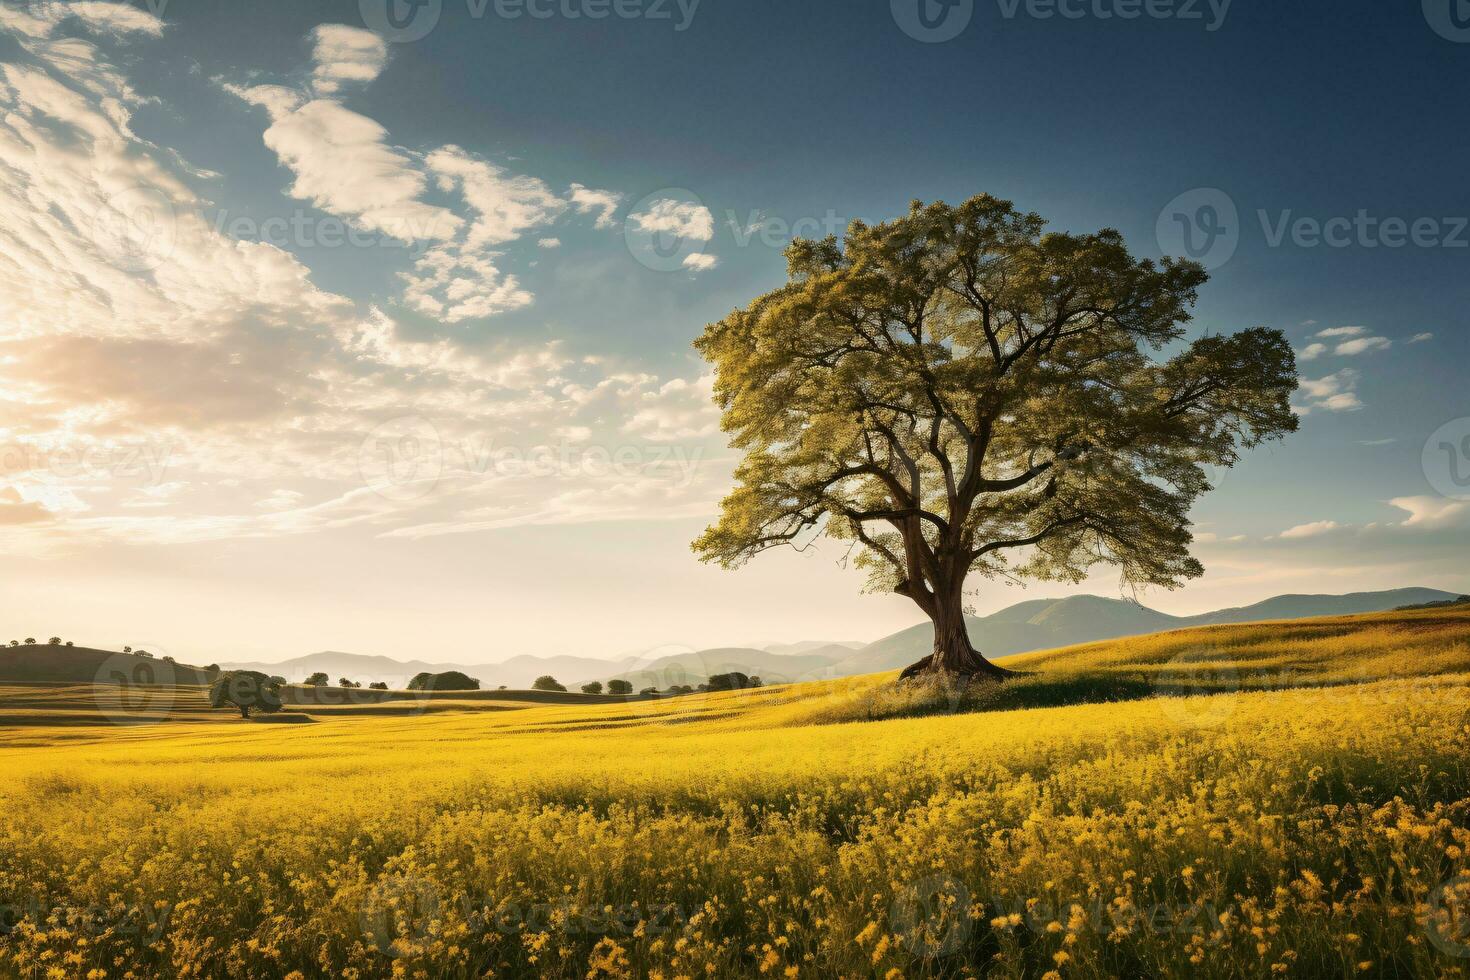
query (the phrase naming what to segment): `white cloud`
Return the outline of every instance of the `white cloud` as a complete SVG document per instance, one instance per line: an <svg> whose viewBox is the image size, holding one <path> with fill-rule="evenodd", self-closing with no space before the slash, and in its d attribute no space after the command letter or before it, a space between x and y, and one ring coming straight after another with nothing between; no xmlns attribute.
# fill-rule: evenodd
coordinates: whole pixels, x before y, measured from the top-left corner
<svg viewBox="0 0 1470 980"><path fill-rule="evenodd" d="M1342 529L1343 525L1331 520L1325 520L1298 525L1281 532L1278 537L1284 539L1298 539L1315 537Z"/></svg>
<svg viewBox="0 0 1470 980"><path fill-rule="evenodd" d="M1440 529L1470 524L1470 501L1458 501L1440 497L1424 496L1397 497L1387 501L1390 505L1410 515L1400 524L1404 527L1430 529Z"/></svg>
<svg viewBox="0 0 1470 980"><path fill-rule="evenodd" d="M1316 333L1315 336L1324 338L1347 337L1354 337L1363 335L1367 332L1367 328L1360 326L1343 326L1333 328L1325 329Z"/></svg>
<svg viewBox="0 0 1470 980"><path fill-rule="evenodd" d="M1433 339L1435 335L1430 332L1421 332L1411 337L1407 342L1409 344L1416 344L1426 342Z"/></svg>
<svg viewBox="0 0 1470 980"><path fill-rule="evenodd" d="M615 225L614 215L623 196L610 191L593 189L574 182L570 187L570 199L579 214L596 213L594 227L605 230Z"/></svg>
<svg viewBox="0 0 1470 980"><path fill-rule="evenodd" d="M692 271L699 272L711 270L718 265L719 259L715 256L705 253L697 252L686 255L681 266Z"/></svg>
<svg viewBox="0 0 1470 980"><path fill-rule="evenodd" d="M176 542L285 535L360 524L375 533L432 525L438 534L514 524L707 514L729 470L694 468L699 448L677 441L710 431L710 408L698 404L702 381L677 383L556 348L439 337L417 323L412 337L383 312L362 315L351 301L316 288L302 263L280 248L235 240L202 218L205 203L190 186L200 175L172 153L132 134L131 113L141 101L115 62L88 40L51 38L49 22L3 7L0 16L19 53L0 69L0 319L0 437L24 462L7 470L0 511L14 551L33 554L90 548L116 541ZM417 155L390 146L381 126L340 106L278 85L231 90L270 112L269 142L296 173L296 192L367 227L386 227L404 216L442 211L416 196L429 180ZM452 321L525 305L531 296L495 265L499 253L467 245L527 231L567 207L541 186L446 147L437 171L465 200L464 215L409 273L405 300ZM441 434L446 455L443 488L419 500L386 499L363 474L363 447L381 423L414 413ZM574 464L544 473L486 471L472 449L482 444L525 450L562 439L594 450L643 442L676 451L615 473ZM137 450L152 466L91 465L79 474L60 471L47 460L104 460Z"/></svg>
<svg viewBox="0 0 1470 980"><path fill-rule="evenodd" d="M1317 379L1300 379L1300 392L1306 399L1305 403L1292 406L1298 414L1305 415L1317 410L1337 412L1355 410L1363 407L1354 390L1360 377L1358 372L1352 369L1344 369L1331 375Z"/></svg>
<svg viewBox="0 0 1470 980"><path fill-rule="evenodd" d="M406 242L452 240L463 224L463 219L448 210L419 200L427 187L426 177L406 153L390 145L384 127L328 98L294 103L280 86L262 86L248 89L226 86L229 91L252 103L266 107L272 123L264 132L264 142L296 177L288 193L366 230L377 231Z"/></svg>
<svg viewBox="0 0 1470 980"><path fill-rule="evenodd" d="M653 234L663 234L698 242L708 242L714 235L713 215L704 205L667 198L662 198L650 203L646 210L629 215L628 220L641 230Z"/></svg>
<svg viewBox="0 0 1470 980"><path fill-rule="evenodd" d="M1327 346L1320 343L1312 343L1297 353L1297 360L1303 362L1315 360L1327 351Z"/></svg>
<svg viewBox="0 0 1470 980"><path fill-rule="evenodd" d="M555 249L561 246L562 243L560 239L555 237L544 237L539 239L537 243L538 247L545 249Z"/></svg>
<svg viewBox="0 0 1470 980"><path fill-rule="evenodd" d="M339 24L322 24L309 34L313 42L313 88L318 94L329 95L338 91L344 82L368 83L377 78L386 65L388 58L387 44L381 37L367 30Z"/></svg>
<svg viewBox="0 0 1470 980"><path fill-rule="evenodd" d="M713 401L714 375L706 374L691 382L676 378L656 389L643 392L635 403L635 409L624 425L624 431L655 441L663 442L710 436L719 430L719 412Z"/></svg>
<svg viewBox="0 0 1470 980"><path fill-rule="evenodd" d="M464 247L472 251L513 241L529 230L548 223L566 207L565 202L537 178L510 174L501 167L475 158L457 146L449 145L429 154L425 160L429 170L437 177L440 190L447 192L458 190L476 216L469 228Z"/></svg>
<svg viewBox="0 0 1470 980"><path fill-rule="evenodd" d="M1340 356L1355 356L1359 354L1389 349L1393 344L1388 339L1380 336L1373 336L1346 341L1335 348L1334 353Z"/></svg>

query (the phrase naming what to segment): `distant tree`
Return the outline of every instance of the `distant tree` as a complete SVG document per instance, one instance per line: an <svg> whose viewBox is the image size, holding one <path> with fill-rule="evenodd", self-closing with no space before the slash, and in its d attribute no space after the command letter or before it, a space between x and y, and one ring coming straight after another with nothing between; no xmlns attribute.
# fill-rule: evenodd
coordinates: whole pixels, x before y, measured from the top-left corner
<svg viewBox="0 0 1470 980"><path fill-rule="evenodd" d="M269 679L272 684L278 687L283 687L287 685L287 679L278 675L272 675Z"/></svg>
<svg viewBox="0 0 1470 980"><path fill-rule="evenodd" d="M564 692L568 689L558 682L550 675L544 675L533 681L532 690L551 692Z"/></svg>
<svg viewBox="0 0 1470 980"><path fill-rule="evenodd" d="M417 675L410 681L409 690L438 691L471 691L480 689L480 681L457 670L438 673L423 672Z"/></svg>
<svg viewBox="0 0 1470 980"><path fill-rule="evenodd" d="M607 689L610 694L621 695L627 695L632 693L633 688L630 681L621 679L613 679L608 682Z"/></svg>
<svg viewBox="0 0 1470 980"><path fill-rule="evenodd" d="M25 645L36 645L36 640L32 637L27 637L24 641Z"/></svg>
<svg viewBox="0 0 1470 980"><path fill-rule="evenodd" d="M170 655L165 655L161 658L163 662L172 664L176 663L175 659Z"/></svg>
<svg viewBox="0 0 1470 980"><path fill-rule="evenodd" d="M713 691L723 691L743 689L753 686L750 677L742 672L735 671L727 673L713 675L708 678L708 690Z"/></svg>
<svg viewBox="0 0 1470 980"><path fill-rule="evenodd" d="M268 714L279 712L283 706L280 695L280 685L274 684L274 679L255 671L242 670L223 673L210 687L210 703L213 708L232 706L238 709L242 718L249 718L252 709Z"/></svg>
<svg viewBox="0 0 1470 980"><path fill-rule="evenodd" d="M61 644L61 638L53 636L48 641L48 645L56 646Z"/></svg>
<svg viewBox="0 0 1470 980"><path fill-rule="evenodd" d="M73 647L74 645L73 641L67 640L69 641L65 641L64 646L69 647Z"/></svg>
<svg viewBox="0 0 1470 980"><path fill-rule="evenodd" d="M386 691L390 689L386 682L373 682L369 684L369 689L373 690Z"/></svg>
<svg viewBox="0 0 1470 980"><path fill-rule="evenodd" d="M21 641L12 639L10 642L10 646L14 647L18 647Z"/></svg>
<svg viewBox="0 0 1470 980"><path fill-rule="evenodd" d="M329 684L329 675L325 672L319 671L311 674L307 679L305 683L310 686L324 686Z"/></svg>
<svg viewBox="0 0 1470 980"><path fill-rule="evenodd" d="M355 682L346 677L340 677L338 683L340 687L346 689L361 688L361 682Z"/></svg>
<svg viewBox="0 0 1470 980"><path fill-rule="evenodd" d="M132 653L132 646L124 645L122 649L124 653Z"/></svg>
<svg viewBox="0 0 1470 980"><path fill-rule="evenodd" d="M842 239L796 240L787 248L788 283L708 326L695 346L714 367L714 394L733 445L745 453L718 520L693 545L700 558L733 569L761 552L826 535L859 548L855 563L869 573L868 589L906 596L935 624L932 652L901 673L1008 677L971 645L963 602L968 576L1078 582L1097 564L1116 565L1125 584L1173 588L1204 572L1191 553L1190 508L1211 486L1207 467L1230 467L1242 450L1298 429L1289 400L1298 383L1293 347L1279 330L1261 328L1184 340L1205 269L1191 260L1135 259L1114 229L1079 235L1046 231L1044 219L987 194L955 206L914 202L907 216L873 226L854 220Z"/></svg>
<svg viewBox="0 0 1470 980"><path fill-rule="evenodd" d="M507 685L499 685L497 689L500 690L508 690Z"/></svg>
<svg viewBox="0 0 1470 980"><path fill-rule="evenodd" d="M749 679L749 687L754 688L759 688L763 686L763 682L759 676L751 676Z"/></svg>
<svg viewBox="0 0 1470 980"><path fill-rule="evenodd" d="M657 687L649 687L642 689L639 693L643 696L658 697L659 693Z"/></svg>
<svg viewBox="0 0 1470 980"><path fill-rule="evenodd" d="M140 649L135 651L134 650L134 655L144 658L153 659L155 655L145 650Z"/></svg>
<svg viewBox="0 0 1470 980"><path fill-rule="evenodd" d="M583 693L596 695L602 693L603 689L601 682L595 681L582 685L581 689Z"/></svg>

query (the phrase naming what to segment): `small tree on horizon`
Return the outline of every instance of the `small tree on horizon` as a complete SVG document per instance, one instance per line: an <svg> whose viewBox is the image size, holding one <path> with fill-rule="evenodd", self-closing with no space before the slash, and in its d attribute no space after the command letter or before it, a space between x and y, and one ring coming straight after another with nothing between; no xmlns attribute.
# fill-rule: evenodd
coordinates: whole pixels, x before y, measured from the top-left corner
<svg viewBox="0 0 1470 980"><path fill-rule="evenodd" d="M533 682L532 689L534 690L550 692L566 692L567 688L558 682L550 675L544 675L539 677Z"/></svg>
<svg viewBox="0 0 1470 980"><path fill-rule="evenodd" d="M695 345L715 369L714 393L732 446L745 452L718 520L692 544L700 559L733 569L772 547L803 546L821 534L845 543L868 576L868 589L906 596L935 624L932 652L901 673L1002 677L1010 674L974 649L966 629L964 599L968 576L1079 582L1099 563L1118 567L1125 585L1173 588L1204 571L1190 554L1190 507L1211 486L1205 467L1230 467L1243 449L1297 430L1289 399L1297 384L1294 353L1281 331L1261 328L1181 342L1206 270L1194 261L1134 259L1114 229L1083 235L1044 232L1044 220L986 194L956 206L915 202L903 218L871 226L853 221L843 239L796 240L787 248L788 283L708 326ZM1149 354L1179 344L1165 361Z"/></svg>
<svg viewBox="0 0 1470 980"><path fill-rule="evenodd" d="M592 682L582 685L581 689L583 693L596 695L602 693L603 689L603 685L598 681L592 681Z"/></svg>
<svg viewBox="0 0 1470 980"><path fill-rule="evenodd" d="M613 679L608 682L607 689L610 694L623 695L631 694L633 689L631 681L622 679Z"/></svg>
<svg viewBox="0 0 1470 980"><path fill-rule="evenodd" d="M309 686L324 686L330 683L329 675L323 671L313 672L306 680L305 684Z"/></svg>

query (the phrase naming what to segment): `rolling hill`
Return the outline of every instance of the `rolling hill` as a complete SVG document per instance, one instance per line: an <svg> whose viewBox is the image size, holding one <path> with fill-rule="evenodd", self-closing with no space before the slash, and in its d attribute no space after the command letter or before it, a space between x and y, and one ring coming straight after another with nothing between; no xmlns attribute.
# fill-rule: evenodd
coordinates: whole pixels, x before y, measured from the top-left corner
<svg viewBox="0 0 1470 980"><path fill-rule="evenodd" d="M1077 596L1054 600L1028 600L983 617L967 617L967 627L973 643L991 659L1066 646L1196 626L1310 618L1392 610L1399 606L1455 599L1457 595L1423 587L1341 595L1282 595L1251 605L1184 617L1172 616L1129 601L1091 596ZM932 649L932 625L923 623L871 643L832 667L834 677L899 669L924 657Z"/></svg>

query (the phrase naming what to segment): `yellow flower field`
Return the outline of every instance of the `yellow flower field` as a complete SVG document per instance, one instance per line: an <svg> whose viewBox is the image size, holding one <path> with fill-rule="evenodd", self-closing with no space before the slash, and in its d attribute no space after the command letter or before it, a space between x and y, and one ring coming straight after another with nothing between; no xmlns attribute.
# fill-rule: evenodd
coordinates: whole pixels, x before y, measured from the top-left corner
<svg viewBox="0 0 1470 980"><path fill-rule="evenodd" d="M129 727L14 728L0 733L0 975L25 977L280 976L823 977L1470 976L1470 615L1446 611L1207 630L1021 658L1036 673L1014 689L1045 704L1101 678L1141 676L1162 695L1198 688L1216 693L1034 708L975 698L894 701L891 678L877 677L620 705L334 717L298 725L182 721Z"/></svg>

